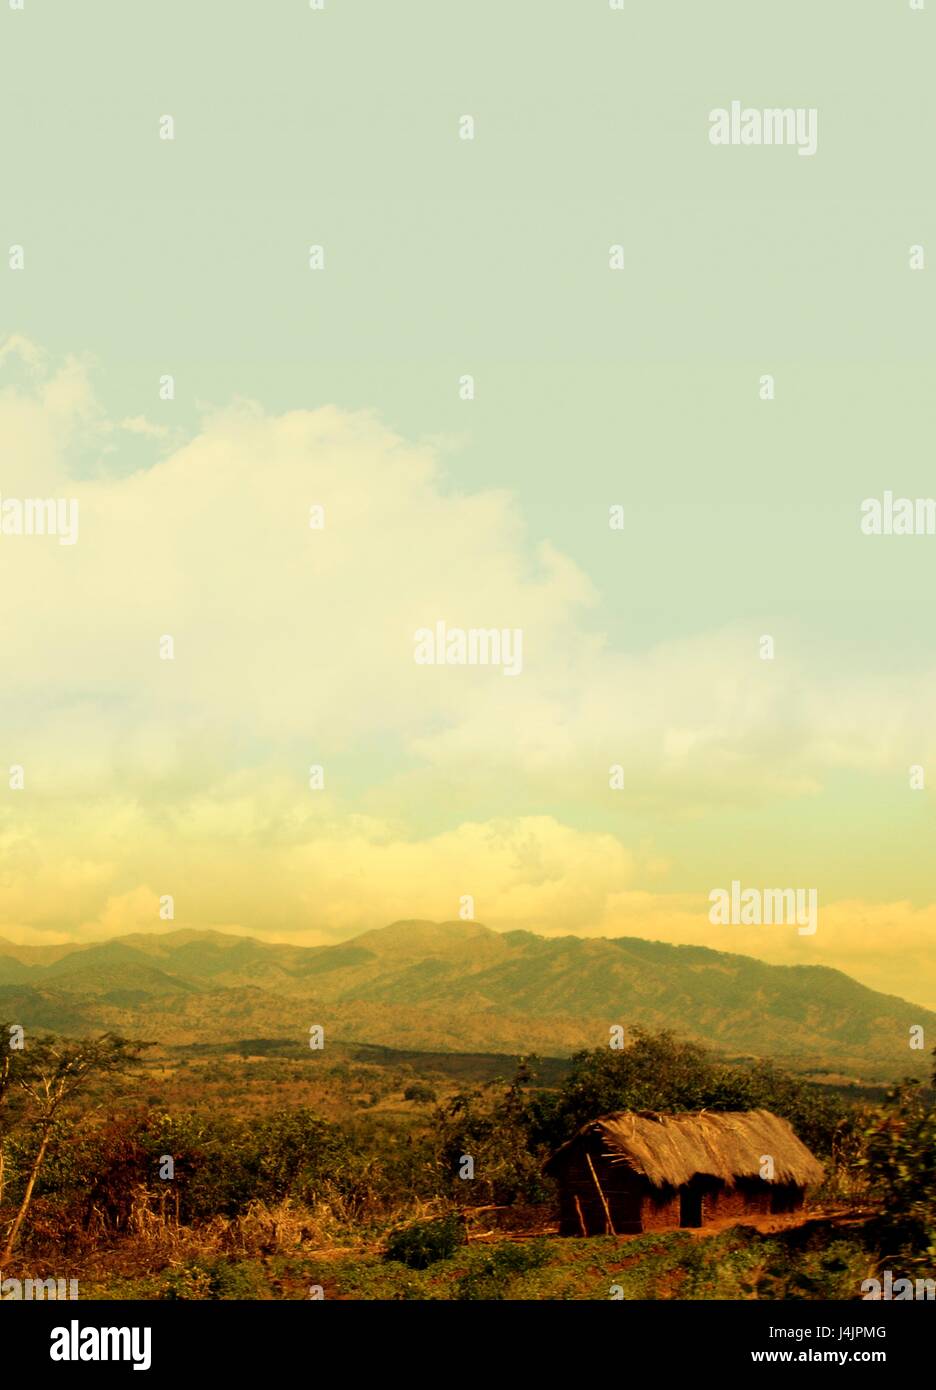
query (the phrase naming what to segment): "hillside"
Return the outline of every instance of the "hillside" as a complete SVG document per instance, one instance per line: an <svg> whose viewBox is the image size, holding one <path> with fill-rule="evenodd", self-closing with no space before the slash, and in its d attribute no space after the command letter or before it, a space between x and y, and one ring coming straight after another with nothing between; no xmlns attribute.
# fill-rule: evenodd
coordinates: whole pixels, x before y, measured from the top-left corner
<svg viewBox="0 0 936 1390"><path fill-rule="evenodd" d="M936 1035L936 1014L864 987L840 971L814 966L778 966L701 947L677 946L635 938L543 938L527 931L496 933L477 923L399 922L331 947L307 948L206 931L135 934L92 945L23 948L0 940L0 1016L31 1026L78 1032L109 1028L170 1043L227 1041L249 1036L305 1039L312 1024L321 1024L331 1039L444 1050L527 1051L560 1057L579 1047L605 1045L613 1024L667 1027L714 1046L732 1056L771 1057L805 1069L881 1079L925 1072L927 1054L908 1050L908 1029L918 1023Z"/></svg>

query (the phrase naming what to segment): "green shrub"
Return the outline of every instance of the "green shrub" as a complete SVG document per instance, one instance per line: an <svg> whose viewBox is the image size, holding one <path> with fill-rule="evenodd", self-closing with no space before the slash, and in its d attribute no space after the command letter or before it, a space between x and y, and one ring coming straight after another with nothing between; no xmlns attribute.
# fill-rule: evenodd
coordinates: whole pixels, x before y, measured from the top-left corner
<svg viewBox="0 0 936 1390"><path fill-rule="evenodd" d="M436 1092L429 1086L420 1082L415 1082L406 1086L403 1095L404 1100L413 1101L421 1103L436 1103Z"/></svg>
<svg viewBox="0 0 936 1390"><path fill-rule="evenodd" d="M450 1258L464 1241L464 1229L459 1217L451 1213L443 1217L425 1222L417 1222L393 1232L389 1238L384 1253L384 1259L397 1261L412 1269L424 1269L433 1263Z"/></svg>

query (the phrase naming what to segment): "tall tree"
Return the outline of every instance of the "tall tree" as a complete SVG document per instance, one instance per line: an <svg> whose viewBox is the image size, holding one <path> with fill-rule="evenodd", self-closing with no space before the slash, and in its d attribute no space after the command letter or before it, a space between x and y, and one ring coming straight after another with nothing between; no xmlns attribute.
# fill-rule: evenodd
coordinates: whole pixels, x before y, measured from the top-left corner
<svg viewBox="0 0 936 1390"><path fill-rule="evenodd" d="M100 1038L75 1040L44 1036L29 1042L18 1064L10 1063L9 1074L28 1104L28 1110L36 1126L38 1141L30 1163L19 1205L8 1232L0 1258L0 1267L11 1258L30 1207L34 1191L50 1141L69 1104L99 1081L122 1072L139 1060L139 1054L145 1044L129 1041L112 1034L106 1034Z"/></svg>

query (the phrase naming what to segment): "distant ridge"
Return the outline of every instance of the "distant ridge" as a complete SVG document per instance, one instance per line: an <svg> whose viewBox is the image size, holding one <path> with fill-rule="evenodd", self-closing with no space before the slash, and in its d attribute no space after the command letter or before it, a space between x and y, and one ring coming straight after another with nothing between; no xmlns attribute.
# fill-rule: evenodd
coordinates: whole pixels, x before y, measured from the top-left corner
<svg viewBox="0 0 936 1390"><path fill-rule="evenodd" d="M402 1048L463 1051L533 1051L558 1057L580 1048L607 1045L611 1025L666 1027L732 1055L773 1058L799 1068L873 1079L926 1074L928 1055L908 1049L910 1025L921 1024L936 1033L936 1013L865 987L838 970L820 966L780 966L699 946L678 946L636 938L546 938L527 931L495 932L476 922L400 921L331 947L304 947L207 930L136 933L97 943L26 947L0 940L0 1016L28 1025L81 1033L107 1027L168 1042L221 1042L247 1036L307 1038L310 1025L321 1024L332 1038Z"/></svg>

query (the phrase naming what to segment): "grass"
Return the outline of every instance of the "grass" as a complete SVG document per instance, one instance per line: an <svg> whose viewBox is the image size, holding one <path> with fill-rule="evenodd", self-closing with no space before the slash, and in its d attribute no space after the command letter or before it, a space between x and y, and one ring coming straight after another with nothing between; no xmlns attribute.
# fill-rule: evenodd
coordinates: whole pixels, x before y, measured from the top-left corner
<svg viewBox="0 0 936 1390"><path fill-rule="evenodd" d="M460 1299L555 1300L681 1300L858 1298L873 1261L858 1239L839 1240L796 1251L780 1236L765 1236L750 1228L737 1227L702 1240L681 1232L645 1236L623 1242L611 1237L548 1239L468 1247L420 1272L371 1256L344 1257L332 1264L329 1273L336 1297L357 1299Z"/></svg>
<svg viewBox="0 0 936 1390"><path fill-rule="evenodd" d="M742 1225L702 1240L680 1231L621 1240L609 1236L585 1239L552 1237L461 1245L450 1255L418 1269L387 1257L383 1248L297 1252L269 1255L189 1255L154 1272L81 1281L82 1298L185 1300L304 1300L319 1285L326 1299L377 1301L480 1301L735 1300L859 1299L861 1282L873 1272L875 1262L856 1233L846 1238L817 1233L798 1246L782 1234L766 1235Z"/></svg>

